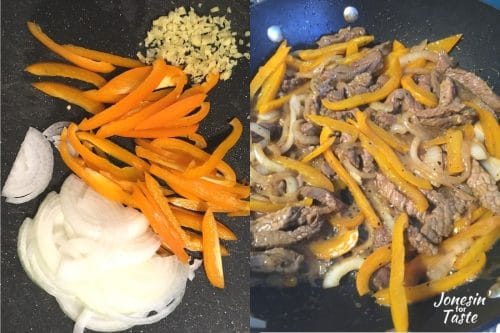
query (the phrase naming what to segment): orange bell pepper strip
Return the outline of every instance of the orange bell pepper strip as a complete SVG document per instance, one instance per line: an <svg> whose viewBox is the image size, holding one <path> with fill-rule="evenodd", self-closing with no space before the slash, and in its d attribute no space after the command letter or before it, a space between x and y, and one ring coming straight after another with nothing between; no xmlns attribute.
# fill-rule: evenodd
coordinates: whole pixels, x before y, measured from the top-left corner
<svg viewBox="0 0 500 333"><path fill-rule="evenodd" d="M117 133L118 136L133 138L150 138L154 139L163 138L167 138L183 136L194 133L199 129L199 125L193 125L189 126L175 128L160 128L141 130L134 130Z"/></svg>
<svg viewBox="0 0 500 333"><path fill-rule="evenodd" d="M406 46L401 42L397 40L394 40L393 43L393 50L398 51L398 50L402 50L406 49Z"/></svg>
<svg viewBox="0 0 500 333"><path fill-rule="evenodd" d="M79 55L93 60L106 62L119 67L132 68L139 67L144 65L141 61L104 52L90 49L79 46L68 44L62 46L72 52Z"/></svg>
<svg viewBox="0 0 500 333"><path fill-rule="evenodd" d="M493 232L500 227L500 216L496 215L491 217L491 213L485 213L481 219L468 227L459 233L443 241L440 246L440 250L444 252L449 252L456 248L458 243L478 237L480 237Z"/></svg>
<svg viewBox="0 0 500 333"><path fill-rule="evenodd" d="M185 245L181 238L174 234L174 230L168 227L166 219L157 206L155 208L154 202L149 201L139 187L136 187L133 192L132 197L134 201L148 220L153 230L168 247L182 262L187 263L188 261L188 256L184 250Z"/></svg>
<svg viewBox="0 0 500 333"><path fill-rule="evenodd" d="M192 133L194 134L189 134L185 137L189 140L193 142L194 142L195 146L201 149L205 149L207 147L207 143L204 137L201 135L197 133Z"/></svg>
<svg viewBox="0 0 500 333"><path fill-rule="evenodd" d="M500 160L500 126L497 121L495 115L488 111L482 108L474 102L468 101L464 101L464 104L470 107L476 111L479 117L479 120L484 132L485 140L485 145L489 154Z"/></svg>
<svg viewBox="0 0 500 333"><path fill-rule="evenodd" d="M273 212L281 209L286 207L291 204L280 203L276 203L265 201L254 199L250 199L250 210L256 212ZM292 206L298 206L309 207L312 205L313 201L311 198L305 198L302 200L294 203Z"/></svg>
<svg viewBox="0 0 500 333"><path fill-rule="evenodd" d="M307 116L307 119L311 121L315 124L322 127L326 126L330 128L330 130L335 131L344 132L352 136L354 141L358 137L359 133L358 129L352 125L344 121L334 119L329 117L316 115L311 114Z"/></svg>
<svg viewBox="0 0 500 333"><path fill-rule="evenodd" d="M193 168L189 169L185 171L184 176L188 178L197 178L208 175L210 173L215 170L217 165L221 162L226 154L237 142L241 136L243 130L242 125L238 118L234 118L230 121L230 125L234 128L233 129L229 136L217 147L206 161L202 164Z"/></svg>
<svg viewBox="0 0 500 333"><path fill-rule="evenodd" d="M140 105L141 102L156 88L168 71L167 67L163 59L156 59L153 64L153 69L146 79L134 90L117 103L89 119L84 119L80 124L80 129L85 130L89 130L94 129L120 117L132 109Z"/></svg>
<svg viewBox="0 0 500 333"><path fill-rule="evenodd" d="M330 239L312 242L309 246L310 251L319 259L324 260L329 260L340 257L348 252L353 249L357 242L359 237L358 229L356 228L351 230L347 229L340 230L338 234L331 238Z"/></svg>
<svg viewBox="0 0 500 333"><path fill-rule="evenodd" d="M354 38L347 42L337 43L323 47L315 49L303 50L297 52L298 56L303 60L310 60L316 58L325 54L331 53L339 51L345 51L350 44L355 43L359 47L364 46L370 43L374 40L374 36L366 35L367 36L362 36Z"/></svg>
<svg viewBox="0 0 500 333"><path fill-rule="evenodd" d="M369 282L371 277L373 273L382 267L390 263L391 259L391 249L390 245L386 245L378 248L371 254L367 257L359 269L356 278L356 288L360 297L370 292L369 286Z"/></svg>
<svg viewBox="0 0 500 333"><path fill-rule="evenodd" d="M464 171L464 166L462 156L463 132L460 130L455 129L451 129L447 131L448 142L446 143L447 155L447 169L449 174L452 175L460 173Z"/></svg>
<svg viewBox="0 0 500 333"><path fill-rule="evenodd" d="M199 199L197 200L193 200L185 198L177 197L171 197L170 200L171 204L176 207L185 209L190 211L201 212L205 212L208 208L208 203Z"/></svg>
<svg viewBox="0 0 500 333"><path fill-rule="evenodd" d="M441 50L446 51L444 52L449 53L452 49L458 42L461 38L463 34L455 34L457 35L452 35L446 38L432 42L428 44L427 43L426 49L428 50L437 52Z"/></svg>
<svg viewBox="0 0 500 333"><path fill-rule="evenodd" d="M465 216L460 218L455 221L454 222L454 228L453 233L456 234L464 230L470 225L477 221L484 214L489 211L485 208L483 207L479 207L473 211L472 212L469 216Z"/></svg>
<svg viewBox="0 0 500 333"><path fill-rule="evenodd" d="M350 56L358 52L359 50L358 44L354 41L350 40L346 48L346 52L345 53L346 57Z"/></svg>
<svg viewBox="0 0 500 333"><path fill-rule="evenodd" d="M481 253L486 252L491 249L498 239L500 235L500 227L497 227L494 231L483 236L476 240L468 250L459 257L458 257L453 266L454 270L459 270L465 267L474 261L474 259L481 255Z"/></svg>
<svg viewBox="0 0 500 333"><path fill-rule="evenodd" d="M408 332L408 307L404 285L405 265L404 231L408 223L408 216L403 212L395 221L392 236L391 267L389 285L389 293L391 304L391 315L396 332Z"/></svg>
<svg viewBox="0 0 500 333"><path fill-rule="evenodd" d="M82 91L76 88L59 83L55 82L47 82L38 82L32 83L32 86L46 94L50 96L58 98L72 104L78 105L86 111L92 114L97 114L103 110L104 110L104 105L100 103L90 99L85 96Z"/></svg>
<svg viewBox="0 0 500 333"><path fill-rule="evenodd" d="M366 119L367 126L379 137L387 144L394 149L399 152L403 153L407 153L409 150L409 145L404 141L398 137L387 131L370 120Z"/></svg>
<svg viewBox="0 0 500 333"><path fill-rule="evenodd" d="M207 95L202 93L203 94L197 94L178 101L164 109L160 111L155 113L149 117L138 124L135 128L137 130L142 130L166 127L168 127L169 123L173 121L181 118L187 115L200 106L202 102L206 99Z"/></svg>
<svg viewBox="0 0 500 333"><path fill-rule="evenodd" d="M94 72L107 73L112 71L116 68L109 63L105 62L101 62L95 61L85 57L79 55L66 49L62 45L58 44L45 34L41 29L39 25L32 22L27 22L28 29L35 38L52 51L63 58L76 65L83 68Z"/></svg>
<svg viewBox="0 0 500 333"><path fill-rule="evenodd" d="M189 155L179 154L177 152L173 152L152 144L152 142L147 140L141 139L136 139L136 144L152 152L169 160L177 163L185 168L192 162L193 158ZM159 140L169 140L167 139L156 139ZM177 140L176 138L171 140Z"/></svg>
<svg viewBox="0 0 500 333"><path fill-rule="evenodd" d="M437 280L427 282L416 286L406 287L405 288L406 297L409 304L419 302L442 293L453 289L463 284L473 280L480 272L484 266L486 261L486 255L482 253L475 258L474 262L452 274ZM378 304L387 306L391 304L391 300L388 289L383 289L373 294Z"/></svg>
<svg viewBox="0 0 500 333"><path fill-rule="evenodd" d="M341 50L337 50L330 53L327 53L323 55L313 59L301 62L299 66L299 73L304 74L309 73L314 71L320 66L323 64L327 64L330 61L335 57L340 57L339 55L343 53L345 51Z"/></svg>
<svg viewBox="0 0 500 333"><path fill-rule="evenodd" d="M97 135L101 137L107 137L122 132L126 132L134 129L140 122L159 111L166 108L176 101L182 92L182 91L188 79L184 76L175 78L176 86L169 94L157 101L145 107L135 114L127 116L127 117L113 121L104 125L98 130Z"/></svg>
<svg viewBox="0 0 500 333"><path fill-rule="evenodd" d="M223 272L219 238L215 220L211 209L208 209L205 214L202 222L203 250L203 262L206 274L208 279L212 285L218 288L224 288L224 276Z"/></svg>
<svg viewBox="0 0 500 333"><path fill-rule="evenodd" d="M290 100L293 95L299 95L309 90L310 84L309 82L306 83L294 89L285 95L276 99L267 102L262 104L258 111L261 113L266 113L275 110L277 110Z"/></svg>
<svg viewBox="0 0 500 333"><path fill-rule="evenodd" d="M145 101L154 102L155 102L166 96L173 91L173 88L164 88L166 89L157 90L153 91L150 95L145 98Z"/></svg>
<svg viewBox="0 0 500 333"><path fill-rule="evenodd" d="M207 75L205 82L200 85L196 85L190 88L183 92L181 98L185 98L198 94L202 93L206 94L214 88L218 82L220 77L218 72L212 72Z"/></svg>
<svg viewBox="0 0 500 333"><path fill-rule="evenodd" d="M186 244L186 248L191 251L202 252L203 252L202 236L194 232L186 231L185 231L187 238ZM220 248L221 256L227 256L229 255L229 251L221 244L220 243Z"/></svg>
<svg viewBox="0 0 500 333"><path fill-rule="evenodd" d="M100 75L96 73L82 68L67 64L54 62L41 62L30 65L24 70L34 75L43 76L57 76L70 78L75 79L92 84L97 87L101 87L106 84L107 81Z"/></svg>
<svg viewBox="0 0 500 333"><path fill-rule="evenodd" d="M197 231L201 231L203 215L201 215L185 209L173 206L172 205L171 209L173 213L176 217L182 227L191 229ZM231 241L238 240L236 236L230 229L220 222L216 221L217 226L217 230L220 238L227 241Z"/></svg>
<svg viewBox="0 0 500 333"><path fill-rule="evenodd" d="M169 159L146 148L139 146L135 146L135 152L138 157L145 159L151 162L151 163L155 163L163 167L183 172L187 166L182 164L174 160Z"/></svg>
<svg viewBox="0 0 500 333"><path fill-rule="evenodd" d="M438 98L431 92L417 85L414 81L411 74L406 74L401 79L401 86L405 89L414 97L416 101L428 107L433 108L438 105Z"/></svg>
<svg viewBox="0 0 500 333"><path fill-rule="evenodd" d="M265 81L273 72L280 64L284 63L287 56L290 50L290 48L284 40L270 59L264 65L260 67L257 73L251 81L250 84L250 99L252 100L255 96L259 89L261 88Z"/></svg>
<svg viewBox="0 0 500 333"><path fill-rule="evenodd" d="M329 222L334 227L340 229L344 228L351 229L355 228L361 224L362 224L365 219L364 214L361 212L355 216L351 218L336 216L331 218Z"/></svg>
<svg viewBox="0 0 500 333"><path fill-rule="evenodd" d="M286 70L286 64L283 62L278 65L278 66L265 81L262 86L255 108L261 113L260 109L263 104L268 102L274 99L280 88L282 82L284 78Z"/></svg>
<svg viewBox="0 0 500 333"><path fill-rule="evenodd" d="M283 156L278 156L273 158L273 162L274 161L280 164L284 167L288 169L293 170L297 172L303 177L305 182L313 186L322 188L327 190L333 192L334 188L332 182L323 174L317 169L305 163Z"/></svg>

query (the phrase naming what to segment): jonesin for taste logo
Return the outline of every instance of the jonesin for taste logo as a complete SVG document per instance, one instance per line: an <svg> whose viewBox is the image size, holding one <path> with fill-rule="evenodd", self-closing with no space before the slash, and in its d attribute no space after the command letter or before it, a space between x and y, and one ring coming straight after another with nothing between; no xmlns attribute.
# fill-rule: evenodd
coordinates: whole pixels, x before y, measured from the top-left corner
<svg viewBox="0 0 500 333"><path fill-rule="evenodd" d="M478 315L475 310L475 307L485 306L486 297L482 297L477 293L473 296L464 296L460 297L452 296L446 296L444 292L441 294L440 299L433 304L435 309L442 309L444 316L444 324L455 324L459 325L466 324L476 324L478 321Z"/></svg>

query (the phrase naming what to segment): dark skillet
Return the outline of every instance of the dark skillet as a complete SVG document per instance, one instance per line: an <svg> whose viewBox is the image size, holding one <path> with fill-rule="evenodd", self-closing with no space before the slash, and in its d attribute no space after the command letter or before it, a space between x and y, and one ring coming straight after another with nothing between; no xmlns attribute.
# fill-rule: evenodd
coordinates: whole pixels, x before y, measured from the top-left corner
<svg viewBox="0 0 500 333"><path fill-rule="evenodd" d="M61 60L33 38L26 29L26 21L35 20L52 37L57 41L82 45L101 50L134 57L153 19L181 5L193 6L199 14L207 14L211 8L217 5L225 12L225 7L230 6L233 12L227 16L232 20L233 29L241 36L249 29L248 4L237 1L204 1L201 10L197 6L198 2L184 1L138 1L134 0L110 1L2 1L2 185L6 178L29 125L42 130L54 122L64 120L80 121L85 113L75 106L70 112L66 110L67 103L45 96L29 85L38 79L22 71L27 65L38 61ZM196 332L247 331L248 325L249 293L248 288L248 229L245 218L226 220L239 237L240 241L227 244L231 250L231 256L223 260L227 287L223 290L217 290L209 285L201 268L193 281L188 284L183 302L167 319L153 325L133 328L128 332ZM58 191L64 179L70 174L57 155L53 179L45 193L29 203L18 205L2 204L2 332L71 332L74 323L62 313L54 298L49 295L32 283L22 269L16 253L16 240L19 227L24 218L33 215L44 196L50 191ZM247 116L248 61L242 61L235 69L232 79L217 86L209 97L212 107L211 113L203 123L201 131L207 138L212 149L231 131L227 122L236 115L244 124ZM237 147L228 154L228 161L242 179L248 179L248 125Z"/></svg>
<svg viewBox="0 0 500 333"><path fill-rule="evenodd" d="M366 27L368 32L375 35L377 42L397 39L408 45L412 45L424 39L434 40L456 33L464 32L464 38L452 54L463 68L472 70L488 81L498 94L500 61L498 55L500 46L499 33L500 12L477 1L389 1L332 1L268 0L251 7L251 76L255 74L256 70L269 56L277 46L267 38L266 29L272 25L279 25L289 43L296 49L312 45L322 35L337 31L346 24L343 18L343 9L347 6L355 6L359 11L359 20L353 24ZM256 317L267 321L267 329L272 331L384 331L392 328L389 310L375 304L369 296L360 298L355 291L353 276L344 278L340 287L326 290L305 285L293 289L251 288L251 312ZM467 331L488 329L500 321L500 300L487 299L485 306L471 306L468 310L478 314L478 322L474 324L443 324L446 307L434 308L433 303L437 298L410 307L410 329L414 331ZM446 295L451 296L465 296L484 295L495 279L492 266L498 267L500 260L500 245L488 253L487 268L480 278Z"/></svg>

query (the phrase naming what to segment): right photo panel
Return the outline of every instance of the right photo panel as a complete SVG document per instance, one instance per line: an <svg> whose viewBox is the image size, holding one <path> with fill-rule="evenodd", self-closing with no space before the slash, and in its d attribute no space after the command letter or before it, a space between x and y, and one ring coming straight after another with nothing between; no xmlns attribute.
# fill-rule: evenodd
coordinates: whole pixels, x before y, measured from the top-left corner
<svg viewBox="0 0 500 333"><path fill-rule="evenodd" d="M500 247L497 243L500 233L500 127L498 121L500 109L500 38L500 3L496 1L402 1L268 0L252 2L250 8L251 51L249 96L251 105L250 122L251 249L250 258L250 327L252 332L285 331L301 332L323 331L500 331Z"/></svg>

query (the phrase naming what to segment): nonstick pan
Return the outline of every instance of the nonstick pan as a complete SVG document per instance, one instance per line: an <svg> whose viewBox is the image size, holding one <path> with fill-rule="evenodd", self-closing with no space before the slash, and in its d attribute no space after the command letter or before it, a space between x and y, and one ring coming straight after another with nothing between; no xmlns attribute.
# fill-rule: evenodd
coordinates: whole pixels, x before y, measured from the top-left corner
<svg viewBox="0 0 500 333"><path fill-rule="evenodd" d="M359 12L359 19L353 24L365 27L369 33L375 35L376 42L397 39L408 45L413 45L425 39L434 40L458 33L464 33L463 39L452 54L461 67L473 71L486 80L499 94L500 76L500 60L498 56L500 47L499 33L500 11L477 1L457 1L453 0L431 1L393 1L389 0L367 1L319 0L315 1L291 0L267 0L251 6L251 77L272 53L277 46L267 38L266 29L272 25L280 26L285 39L296 49L310 46L322 35L334 32L346 25L342 15L345 6L355 6ZM264 320L268 331L385 331L393 328L389 309L376 305L370 296L359 298L354 286L354 276L343 278L341 286L327 290L303 284L295 288L279 289L264 287L251 288L251 312L254 317ZM435 307L433 303L440 297L410 306L410 331L474 331L494 328L500 320L500 299L487 299L484 305L470 307L466 310L478 315L477 323L472 324L444 322L446 306ZM486 269L477 280L445 294L449 296L474 296L478 294L484 296L499 274L500 245L488 253L488 263Z"/></svg>
<svg viewBox="0 0 500 333"><path fill-rule="evenodd" d="M62 43L72 43L127 56L134 57L154 19L180 6L192 7L200 14L207 15L212 7L219 6L221 13L226 13L226 8L231 6L231 14L226 14L232 21L232 29L242 36L249 28L248 3L239 1L224 1L104 0L100 1L27 0L23 1L2 1L2 80L1 137L2 165L1 180L3 185L29 125L42 130L54 122L63 120L80 121L86 113L75 105L69 112L65 102L49 97L32 88L30 83L40 79L23 71L26 66L39 61L62 61L32 37L26 27L26 21L33 20L39 24L49 36ZM249 296L248 285L248 226L246 218L231 218L224 221L239 237L239 241L226 244L232 253L223 260L227 288L218 291L208 283L202 268L198 270L194 281L188 283L183 302L168 318L152 325L132 328L127 332L203 332L248 331ZM49 191L59 191L63 181L70 173L56 153L54 175L49 187L42 195L30 202L20 205L6 204L2 199L1 226L2 279L1 286L2 331L19 333L32 332L72 332L73 322L63 314L55 300L31 281L21 267L16 250L17 233L24 218L33 216L42 200ZM199 129L209 142L209 149L213 149L232 130L227 121L236 116L245 124L248 113L247 103L249 62L243 58L234 70L231 80L220 83L209 95L212 110ZM237 146L228 153L227 161L235 170L241 180L248 180L248 125Z"/></svg>

